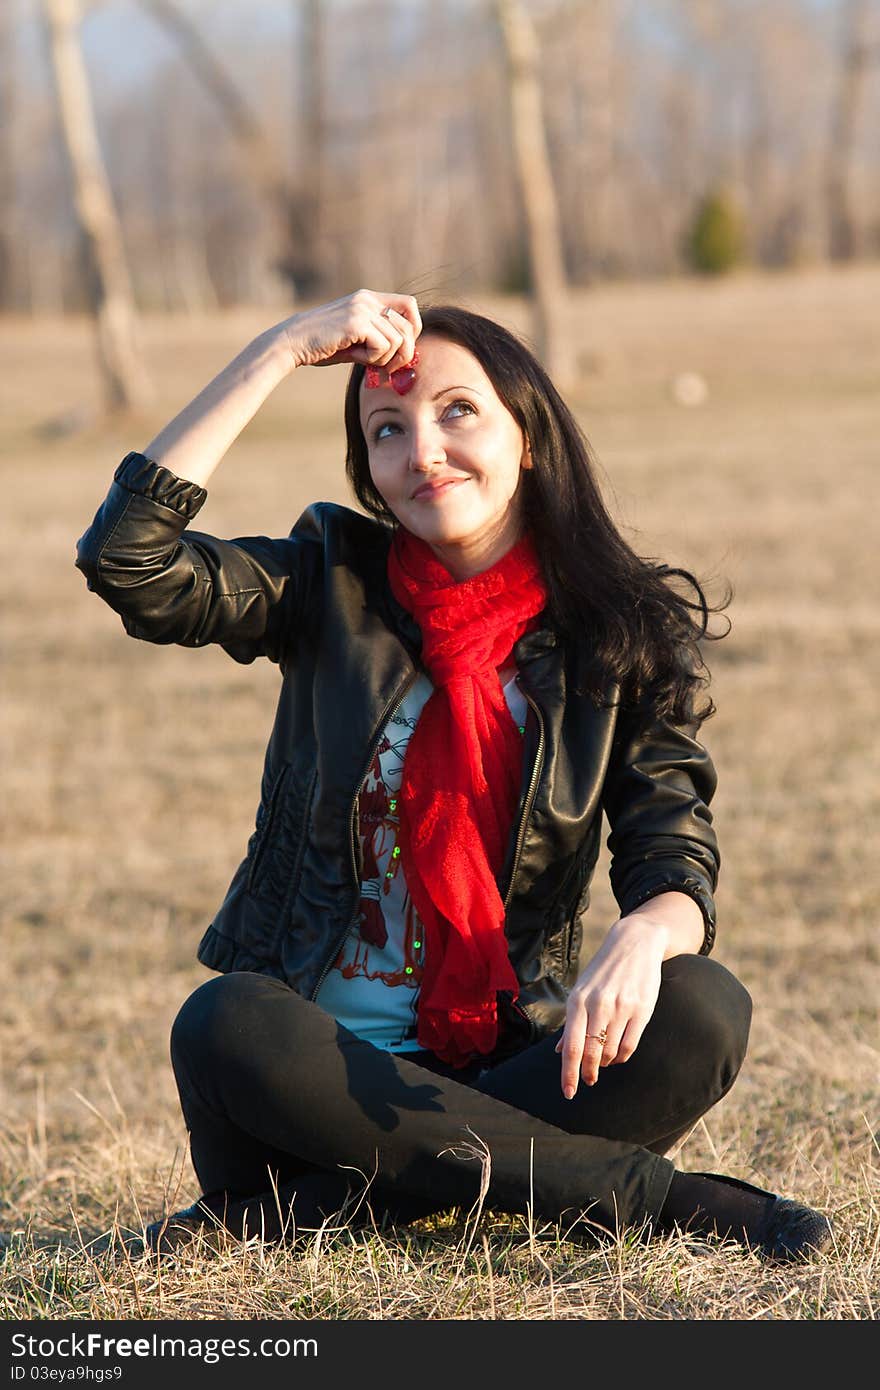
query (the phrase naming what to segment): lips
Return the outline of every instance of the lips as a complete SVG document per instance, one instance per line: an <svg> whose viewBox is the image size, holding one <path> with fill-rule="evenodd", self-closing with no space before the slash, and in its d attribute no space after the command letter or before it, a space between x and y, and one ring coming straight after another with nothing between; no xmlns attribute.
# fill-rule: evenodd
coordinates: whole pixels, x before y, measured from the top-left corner
<svg viewBox="0 0 880 1390"><path fill-rule="evenodd" d="M428 500L444 494L460 484L467 481L466 477L451 476L446 478L433 479L429 482L422 484L412 495L412 500Z"/></svg>

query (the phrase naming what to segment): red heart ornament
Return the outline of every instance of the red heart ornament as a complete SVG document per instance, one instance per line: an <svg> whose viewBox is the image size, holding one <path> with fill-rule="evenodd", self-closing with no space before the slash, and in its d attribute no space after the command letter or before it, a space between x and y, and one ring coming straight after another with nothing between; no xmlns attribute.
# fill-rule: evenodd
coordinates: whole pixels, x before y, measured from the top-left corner
<svg viewBox="0 0 880 1390"><path fill-rule="evenodd" d="M419 353L416 349L411 362L385 377L384 369L373 365L367 366L365 370L365 384L368 389L374 389L387 384L391 385L398 395L404 396L412 387L416 378L415 369L419 362Z"/></svg>
<svg viewBox="0 0 880 1390"><path fill-rule="evenodd" d="M390 377L390 382L394 390L398 395L403 396L411 389L415 382L416 376L415 370L410 364L393 372Z"/></svg>

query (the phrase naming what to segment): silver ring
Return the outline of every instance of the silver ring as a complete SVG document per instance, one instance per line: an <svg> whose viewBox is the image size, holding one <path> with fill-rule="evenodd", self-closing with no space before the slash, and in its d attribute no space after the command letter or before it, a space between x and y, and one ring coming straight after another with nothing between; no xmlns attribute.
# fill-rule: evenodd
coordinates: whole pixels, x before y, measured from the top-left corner
<svg viewBox="0 0 880 1390"><path fill-rule="evenodd" d="M386 306L383 310L381 316L386 318L390 317L391 313L395 312L392 306Z"/></svg>

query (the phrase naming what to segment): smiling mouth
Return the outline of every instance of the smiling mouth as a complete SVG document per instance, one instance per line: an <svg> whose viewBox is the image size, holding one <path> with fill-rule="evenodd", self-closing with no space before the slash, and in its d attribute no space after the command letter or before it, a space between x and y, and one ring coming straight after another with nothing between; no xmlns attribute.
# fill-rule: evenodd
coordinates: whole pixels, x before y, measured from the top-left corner
<svg viewBox="0 0 880 1390"><path fill-rule="evenodd" d="M423 484L412 496L412 500L429 500L468 480L464 477L451 477L443 479L436 480Z"/></svg>

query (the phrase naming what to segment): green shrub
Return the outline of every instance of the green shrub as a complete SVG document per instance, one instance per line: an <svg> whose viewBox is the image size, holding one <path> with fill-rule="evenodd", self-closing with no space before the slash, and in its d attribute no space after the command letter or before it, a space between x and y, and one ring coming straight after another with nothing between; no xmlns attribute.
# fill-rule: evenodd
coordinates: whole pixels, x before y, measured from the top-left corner
<svg viewBox="0 0 880 1390"><path fill-rule="evenodd" d="M686 252L688 262L693 269L704 274L722 274L732 269L743 257L745 242L745 231L740 210L731 195L721 190L713 190L704 196L697 209L687 241Z"/></svg>

